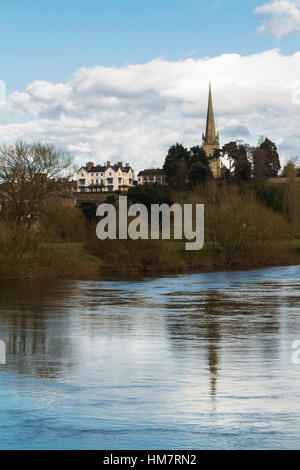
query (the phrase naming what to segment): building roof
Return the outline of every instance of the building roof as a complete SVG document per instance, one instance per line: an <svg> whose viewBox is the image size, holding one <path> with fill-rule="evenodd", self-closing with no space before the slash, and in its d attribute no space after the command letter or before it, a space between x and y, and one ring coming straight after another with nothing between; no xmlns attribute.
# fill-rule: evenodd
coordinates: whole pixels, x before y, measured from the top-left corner
<svg viewBox="0 0 300 470"><path fill-rule="evenodd" d="M164 176L165 174L164 170L162 169L156 168L158 169L146 169L139 172L137 176Z"/></svg>
<svg viewBox="0 0 300 470"><path fill-rule="evenodd" d="M287 183L288 179L287 177L273 177L268 179L268 182L273 183ZM293 180L294 181L299 183L300 181L300 177L294 177Z"/></svg>
<svg viewBox="0 0 300 470"><path fill-rule="evenodd" d="M133 171L131 167L129 166L123 166L121 167L116 164L114 165L105 166L103 165L97 165L89 168L86 166L81 167L79 171L78 172L83 169L87 172L90 173L104 173L107 169L112 168L116 173L120 167L121 171L126 173L130 171L129 170Z"/></svg>

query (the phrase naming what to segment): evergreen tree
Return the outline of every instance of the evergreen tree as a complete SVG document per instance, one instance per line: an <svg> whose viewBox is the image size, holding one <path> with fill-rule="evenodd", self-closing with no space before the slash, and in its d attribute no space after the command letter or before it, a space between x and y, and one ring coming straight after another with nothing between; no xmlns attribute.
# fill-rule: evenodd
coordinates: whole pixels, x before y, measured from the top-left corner
<svg viewBox="0 0 300 470"><path fill-rule="evenodd" d="M252 152L254 175L255 179L266 179L272 177L276 177L281 167L280 163L279 156L277 149L276 144L267 138L266 138L259 143L258 147L254 148Z"/></svg>
<svg viewBox="0 0 300 470"><path fill-rule="evenodd" d="M195 147L191 147L189 151L190 155L189 158L191 166L194 163L201 163L204 165L209 167L209 160L203 147L197 146L193 146Z"/></svg>
<svg viewBox="0 0 300 470"><path fill-rule="evenodd" d="M166 181L173 189L182 189L186 188L188 184L194 185L198 182L203 182L212 177L212 173L210 167L208 158L203 148L199 146L191 147L189 150L180 144L177 143L170 148L166 157L164 165L164 169L166 173Z"/></svg>
<svg viewBox="0 0 300 470"><path fill-rule="evenodd" d="M197 161L191 165L189 173L189 181L192 186L196 185L198 183L203 183L207 181L209 179L213 177L209 164L205 164L200 161Z"/></svg>
<svg viewBox="0 0 300 470"><path fill-rule="evenodd" d="M238 181L247 181L251 179L251 163L248 157L248 146L246 145L238 144L234 141L228 143L224 145L221 151L222 156L226 158L229 164L229 177L230 179L232 174L234 170L235 179Z"/></svg>
<svg viewBox="0 0 300 470"><path fill-rule="evenodd" d="M163 168L166 174L166 181L172 188L177 189L182 189L185 187L188 180L188 174L190 163L190 154L187 148L186 148L181 144L177 143L170 147L166 156Z"/></svg>
<svg viewBox="0 0 300 470"><path fill-rule="evenodd" d="M235 163L235 179L238 181L249 181L251 178L251 163L248 158L247 146L245 145L238 145L234 163Z"/></svg>

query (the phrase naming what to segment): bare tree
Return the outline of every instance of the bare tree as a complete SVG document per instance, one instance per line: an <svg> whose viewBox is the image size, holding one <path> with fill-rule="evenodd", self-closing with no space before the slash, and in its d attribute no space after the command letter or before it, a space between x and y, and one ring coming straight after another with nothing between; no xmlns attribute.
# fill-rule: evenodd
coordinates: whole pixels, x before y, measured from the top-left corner
<svg viewBox="0 0 300 470"><path fill-rule="evenodd" d="M56 189L61 184L62 180L67 181L75 174L75 169L72 164L72 157L68 154L56 148L51 144L46 144L38 143L28 144L20 141L13 145L5 145L0 147L0 179L1 189L5 192L7 201L6 206L6 213L13 219L17 221L28 220L37 216L45 203L48 195Z"/></svg>

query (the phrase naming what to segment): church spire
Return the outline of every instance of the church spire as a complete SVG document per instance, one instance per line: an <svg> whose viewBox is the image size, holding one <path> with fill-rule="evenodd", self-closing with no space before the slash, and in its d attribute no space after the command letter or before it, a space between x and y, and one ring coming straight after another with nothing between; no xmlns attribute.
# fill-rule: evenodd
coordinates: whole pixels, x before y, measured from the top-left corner
<svg viewBox="0 0 300 470"><path fill-rule="evenodd" d="M220 177L221 164L219 156L215 156L216 150L220 149L219 141L219 137L217 133L216 135L213 107L211 86L211 82L209 82L209 89L208 104L207 115L206 128L205 135L202 136L202 146L208 157L215 157L210 160L210 166L213 174L215 178Z"/></svg>
<svg viewBox="0 0 300 470"><path fill-rule="evenodd" d="M215 129L215 124L213 108L212 95L211 86L211 82L209 82L209 89L208 106L207 113L206 130L204 138L204 143L207 144L213 145L216 143L217 137Z"/></svg>

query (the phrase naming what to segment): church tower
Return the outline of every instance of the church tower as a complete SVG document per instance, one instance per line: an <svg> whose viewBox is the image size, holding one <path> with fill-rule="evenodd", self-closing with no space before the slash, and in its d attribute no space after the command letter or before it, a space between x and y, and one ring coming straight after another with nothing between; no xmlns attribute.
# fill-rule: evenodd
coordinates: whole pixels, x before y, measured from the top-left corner
<svg viewBox="0 0 300 470"><path fill-rule="evenodd" d="M219 141L219 136L215 130L215 124L213 108L211 87L211 83L209 83L209 90L208 105L207 114L206 129L205 134L202 135L202 145L208 157L212 157L215 150L220 148ZM216 178L220 177L220 158L216 157L210 161L210 166L214 177Z"/></svg>

